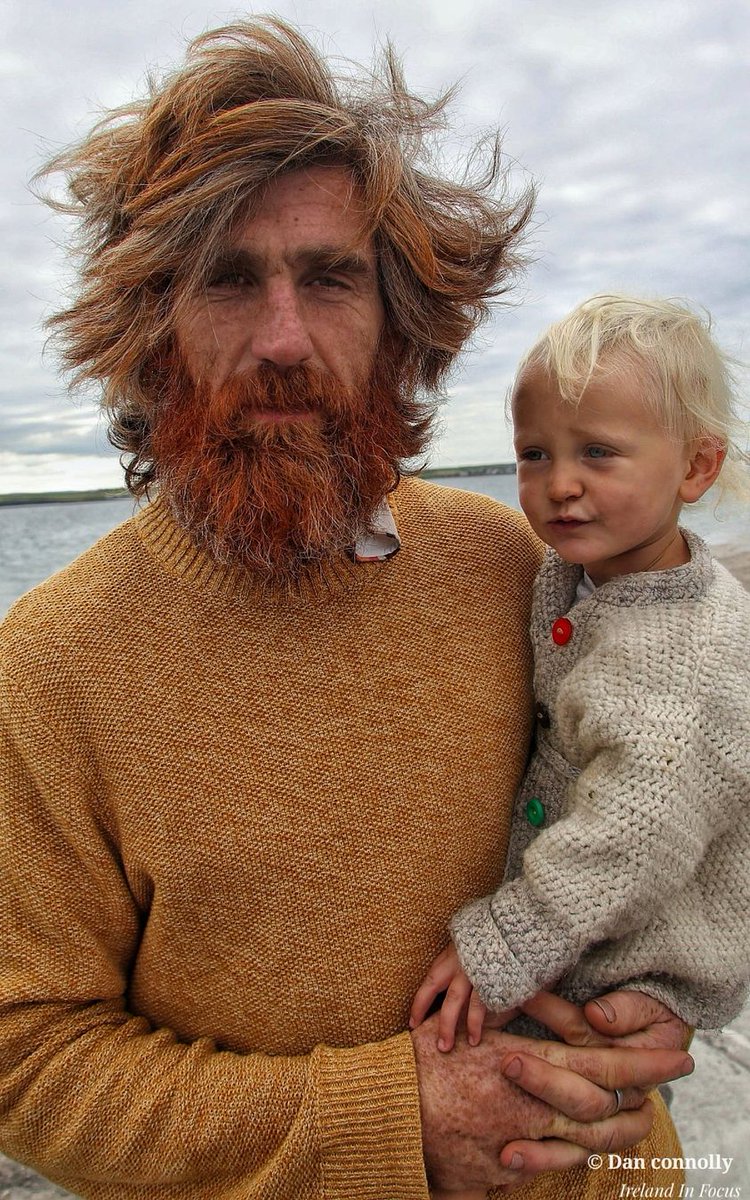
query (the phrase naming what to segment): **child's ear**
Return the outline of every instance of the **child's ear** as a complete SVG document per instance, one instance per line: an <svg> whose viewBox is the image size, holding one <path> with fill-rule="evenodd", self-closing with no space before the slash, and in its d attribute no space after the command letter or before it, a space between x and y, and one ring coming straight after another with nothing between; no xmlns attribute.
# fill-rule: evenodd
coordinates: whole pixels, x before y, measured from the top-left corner
<svg viewBox="0 0 750 1200"><path fill-rule="evenodd" d="M701 498L717 479L726 455L726 445L714 438L707 437L696 439L691 448L687 471L680 488L680 496L684 503L692 503Z"/></svg>

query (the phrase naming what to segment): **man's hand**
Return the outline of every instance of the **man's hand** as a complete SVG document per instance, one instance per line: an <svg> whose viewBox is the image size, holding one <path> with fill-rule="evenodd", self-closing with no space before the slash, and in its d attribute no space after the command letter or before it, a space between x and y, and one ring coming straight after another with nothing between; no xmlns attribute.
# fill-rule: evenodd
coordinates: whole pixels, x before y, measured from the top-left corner
<svg viewBox="0 0 750 1200"><path fill-rule="evenodd" d="M471 1048L462 1037L448 1056L437 1051L438 1013L412 1032L420 1092L423 1145L428 1178L434 1187L454 1190L526 1183L540 1171L563 1169L585 1162L589 1153L623 1149L646 1137L652 1124L651 1104L643 1102L643 1090L691 1072L694 1063L682 1050L665 1047L682 1045L685 1026L656 1002L638 993L613 993L600 1001L589 1024L575 1006L543 993L528 1004L527 1011L559 1034L576 1040L577 1049L560 1043L519 1038L489 1027L493 1018L488 1018L482 1045ZM623 1091L623 1111L616 1113L615 1087ZM615 1030L624 1034L627 1045L621 1045ZM607 1027L608 1032L599 1032L594 1022ZM615 1017L609 1021L607 1004Z"/></svg>
<svg viewBox="0 0 750 1200"><path fill-rule="evenodd" d="M693 1030L662 1003L641 992L624 990L588 1002L583 1008L584 1024L594 1031L599 1043L658 1048L677 1048L688 1049L692 1038ZM591 1038L586 1042L576 1041L576 1030L568 1029L569 1036L560 1033L561 1012L558 1007L558 1015L550 1026L570 1044L591 1044ZM585 1031L579 1026L577 1036L586 1036ZM536 999L544 1000L546 993L540 993ZM570 1005L576 1015L581 1013L575 1006ZM560 998L551 996L553 1002Z"/></svg>
<svg viewBox="0 0 750 1200"><path fill-rule="evenodd" d="M568 1044L582 1046L617 1046L649 1051L653 1049L687 1049L692 1035L691 1028L660 1002L639 991L618 991L588 1002L583 1009L551 993L540 992L524 1005L524 1011L552 1030ZM520 1140L505 1145L500 1162L507 1168L514 1161L520 1172L514 1181L509 1174L506 1181L514 1187L526 1182L542 1171L563 1169L584 1160L578 1155L572 1159L571 1151L577 1149L564 1142ZM532 1062L533 1055L522 1053L517 1056L522 1067L514 1082L550 1104L555 1105L554 1077L548 1074L544 1063ZM632 1088L626 1095L626 1104L636 1105L644 1093ZM669 1075L654 1081L651 1086L656 1086L680 1075ZM689 1074L694 1068L690 1065L679 1074ZM570 1086L580 1087L580 1081L574 1078Z"/></svg>

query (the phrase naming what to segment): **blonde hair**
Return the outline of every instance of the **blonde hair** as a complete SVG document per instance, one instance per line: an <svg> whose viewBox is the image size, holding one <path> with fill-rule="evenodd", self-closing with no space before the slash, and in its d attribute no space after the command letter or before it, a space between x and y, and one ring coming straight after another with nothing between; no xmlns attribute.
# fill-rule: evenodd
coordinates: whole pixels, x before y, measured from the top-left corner
<svg viewBox="0 0 750 1200"><path fill-rule="evenodd" d="M686 442L708 437L727 450L720 478L721 490L750 500L750 456L746 450L748 423L740 416L734 368L740 365L723 353L711 335L711 318L702 319L684 303L672 300L636 298L617 294L599 294L583 302L564 318L550 326L520 362L515 381L529 368L537 365L555 380L563 400L576 405L593 377L614 376L623 370L633 370L646 376L644 401L670 435Z"/></svg>
<svg viewBox="0 0 750 1200"><path fill-rule="evenodd" d="M505 292L521 262L517 248L532 209L533 188L512 203L505 195L498 140L493 141L482 177L457 183L429 170L426 138L441 126L448 95L429 103L409 94L393 51L386 49L384 78L336 78L318 52L295 29L275 18L259 18L211 31L191 43L184 66L161 84L151 83L148 98L107 115L83 142L56 156L36 178L63 171L70 200L48 202L79 217L80 286L73 304L50 321L74 384L95 381L103 386L113 444L147 460L154 394L160 386L160 365L169 358L176 309L204 288L212 265L234 223L262 200L264 190L279 173L325 163L349 169L361 199L367 233L374 237L389 334L388 346L406 390L438 388L463 345L488 312L488 300Z"/></svg>

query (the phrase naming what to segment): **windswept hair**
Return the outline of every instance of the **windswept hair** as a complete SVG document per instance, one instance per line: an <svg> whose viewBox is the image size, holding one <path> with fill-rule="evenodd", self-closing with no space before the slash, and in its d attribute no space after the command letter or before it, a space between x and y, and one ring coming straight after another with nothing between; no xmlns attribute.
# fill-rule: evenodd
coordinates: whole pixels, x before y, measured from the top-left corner
<svg viewBox="0 0 750 1200"><path fill-rule="evenodd" d="M395 345L404 389L438 389L460 349L488 311L488 300L505 292L521 262L517 248L532 211L533 188L516 200L508 199L497 137L493 140L480 178L453 182L430 170L429 137L441 127L449 93L430 104L410 94L390 46L385 52L383 80L363 75L337 79L319 54L296 30L276 18L260 18L208 32L191 43L184 66L160 84L150 81L148 98L108 114L84 141L56 156L35 178L64 172L69 200L47 202L79 217L80 288L72 305L49 321L75 386L92 381L102 384L113 443L145 463L158 367L169 359L175 314L201 291L234 223L257 207L269 182L285 171L327 163L349 169L362 198L367 232L374 236L391 347Z"/></svg>
<svg viewBox="0 0 750 1200"><path fill-rule="evenodd" d="M520 362L516 377L518 382L525 369L538 365L556 382L563 400L577 405L589 381L632 371L641 375L644 383L644 401L668 433L686 443L708 437L727 450L720 478L721 489L745 499L750 498L750 457L747 452L748 424L740 414L733 360L722 351L711 335L711 318L702 319L684 303L665 299L645 299L616 294L599 294L585 301L558 322L550 326Z"/></svg>

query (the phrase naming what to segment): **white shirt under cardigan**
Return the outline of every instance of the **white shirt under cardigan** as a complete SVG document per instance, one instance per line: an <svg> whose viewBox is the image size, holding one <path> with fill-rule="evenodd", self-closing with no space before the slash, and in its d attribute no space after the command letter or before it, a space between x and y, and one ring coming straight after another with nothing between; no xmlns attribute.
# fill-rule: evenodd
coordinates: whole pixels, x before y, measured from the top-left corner
<svg viewBox="0 0 750 1200"><path fill-rule="evenodd" d="M692 1025L713 1028L736 1016L746 995L750 970L750 595L711 555L699 537L684 530L692 562L673 569L618 577L575 604L582 571L549 551L536 580L532 620L538 724L536 746L516 802L505 883L496 895L472 902L454 916L451 931L463 966L484 1002L495 1011L513 1006L546 986L579 1003L622 984L651 994ZM558 645L551 636L552 624L566 613L571 627L568 640ZM531 825L525 811L533 798L531 813L540 826Z"/></svg>

